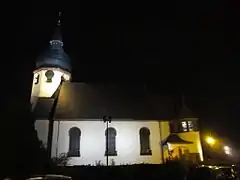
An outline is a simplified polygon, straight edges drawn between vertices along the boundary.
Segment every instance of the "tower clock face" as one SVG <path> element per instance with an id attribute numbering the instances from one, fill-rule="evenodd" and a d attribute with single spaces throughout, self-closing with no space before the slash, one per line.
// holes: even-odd
<path id="1" fill-rule="evenodd" d="M 52 79 L 54 75 L 54 72 L 51 70 L 47 70 L 45 74 L 46 78 L 47 78 L 47 82 L 52 82 Z"/>

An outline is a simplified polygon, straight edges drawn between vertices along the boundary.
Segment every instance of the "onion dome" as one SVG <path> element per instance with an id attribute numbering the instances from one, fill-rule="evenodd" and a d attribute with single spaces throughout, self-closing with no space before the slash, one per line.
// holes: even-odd
<path id="1" fill-rule="evenodd" d="M 66 54 L 63 48 L 62 33 L 61 35 L 60 24 L 60 20 L 58 20 L 57 27 L 56 25 L 55 31 L 52 37 L 52 40 L 49 41 L 49 45 L 50 44 L 47 50 L 37 58 L 36 65 L 37 68 L 48 68 L 52 67 L 56 68 L 60 68 L 69 72 L 71 72 L 71 64 L 69 56 Z"/>

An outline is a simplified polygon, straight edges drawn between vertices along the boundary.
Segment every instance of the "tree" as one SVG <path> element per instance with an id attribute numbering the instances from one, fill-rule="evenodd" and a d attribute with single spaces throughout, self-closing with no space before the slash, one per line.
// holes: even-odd
<path id="1" fill-rule="evenodd" d="M 24 104 L 24 101 L 16 101 L 14 99 L 10 99 L 6 105 L 6 111 L 5 111 L 8 115 L 8 119 L 3 125 L 4 128 L 3 131 L 4 132 L 3 137 L 5 137 L 3 143 L 2 154 L 4 155 L 2 159 L 2 164 L 4 164 L 4 168 L 1 174 L 6 177 L 14 178 L 30 176 L 30 175 L 38 173 L 42 173 L 46 171 L 50 162 L 47 158 L 45 150 L 42 146 L 42 144 L 37 137 L 37 133 L 34 127 L 34 119 L 31 112 L 30 105 Z M 10 177 L 14 175 L 16 177 Z"/>

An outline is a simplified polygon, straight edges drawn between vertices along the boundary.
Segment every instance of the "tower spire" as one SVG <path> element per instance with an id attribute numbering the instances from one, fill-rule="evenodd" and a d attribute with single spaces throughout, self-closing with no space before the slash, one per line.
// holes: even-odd
<path id="1" fill-rule="evenodd" d="M 66 53 L 64 52 L 63 45 L 63 41 L 61 31 L 61 21 L 62 13 L 63 12 L 59 11 L 56 17 L 55 22 L 55 30 L 53 35 L 50 41 L 49 40 L 50 45 L 48 49 L 40 56 L 38 57 L 37 62 L 37 68 L 42 67 L 57 67 L 68 71 L 69 73 L 71 70 L 70 59 Z"/>
<path id="2" fill-rule="evenodd" d="M 186 104 L 185 99 L 185 98 L 184 94 L 181 94 L 181 99 L 179 113 L 179 117 L 182 118 L 191 118 L 196 116 L 192 113 L 192 112 L 188 107 Z"/>
<path id="3" fill-rule="evenodd" d="M 57 23 L 54 34 L 53 33 L 52 41 L 51 39 L 50 44 L 54 44 L 51 42 L 59 42 L 57 43 L 61 45 L 62 46 L 63 46 L 62 37 L 61 30 L 61 26 L 60 28 L 61 24 L 61 21 L 62 13 L 63 12 L 59 11 L 57 19 Z"/>
<path id="4" fill-rule="evenodd" d="M 59 26 L 60 28 L 61 24 L 61 20 L 62 12 L 60 10 L 58 13 L 58 17 L 57 26 Z"/>

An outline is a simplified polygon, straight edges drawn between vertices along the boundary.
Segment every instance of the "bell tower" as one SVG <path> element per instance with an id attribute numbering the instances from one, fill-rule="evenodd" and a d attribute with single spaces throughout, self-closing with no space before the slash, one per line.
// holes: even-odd
<path id="1" fill-rule="evenodd" d="M 33 106 L 37 102 L 38 98 L 51 98 L 54 93 L 57 89 L 60 84 L 61 80 L 62 76 L 63 77 L 65 81 L 70 81 L 71 77 L 71 66 L 70 59 L 66 53 L 64 52 L 63 45 L 62 37 L 60 28 L 61 24 L 60 20 L 61 16 L 61 13 L 59 13 L 58 22 L 51 40 L 49 42 L 49 46 L 47 50 L 37 58 L 36 63 L 36 68 L 33 72 L 33 79 L 31 97 L 31 102 Z"/>

